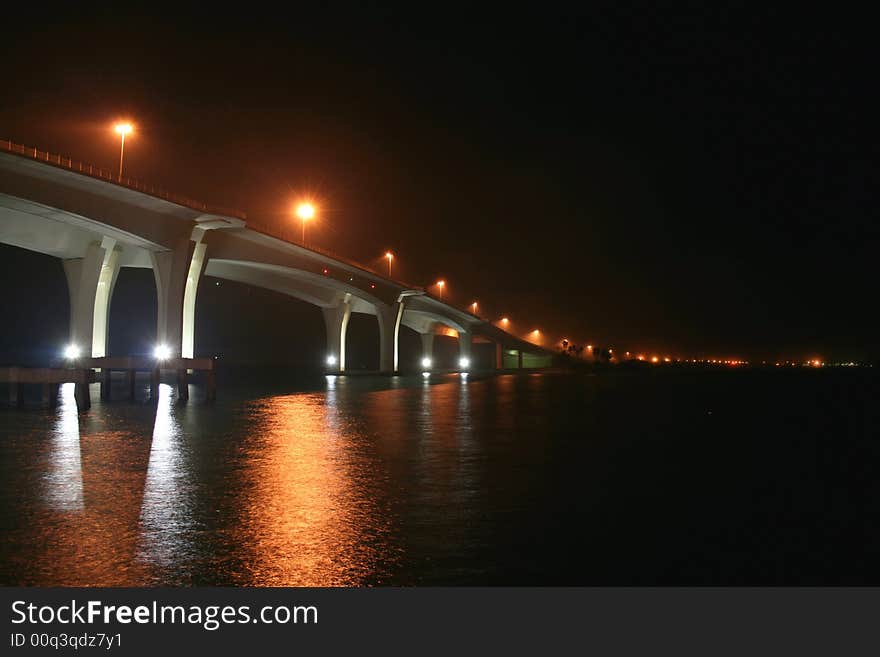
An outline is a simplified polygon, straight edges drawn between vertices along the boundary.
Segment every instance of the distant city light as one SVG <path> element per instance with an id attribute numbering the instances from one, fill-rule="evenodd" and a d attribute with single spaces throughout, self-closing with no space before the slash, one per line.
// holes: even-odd
<path id="1" fill-rule="evenodd" d="M 658 363 L 659 361 L 659 357 L 657 356 L 652 356 L 651 358 L 651 362 L 654 363 Z"/>

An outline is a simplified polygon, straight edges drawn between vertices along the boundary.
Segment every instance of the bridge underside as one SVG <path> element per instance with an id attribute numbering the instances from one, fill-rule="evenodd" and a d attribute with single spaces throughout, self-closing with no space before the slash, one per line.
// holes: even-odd
<path id="1" fill-rule="evenodd" d="M 109 306 L 120 267 L 151 268 L 154 274 L 158 302 L 157 339 L 175 357 L 194 357 L 195 306 L 199 282 L 204 274 L 272 290 L 322 308 L 327 328 L 327 362 L 329 371 L 345 371 L 345 333 L 352 312 L 378 317 L 381 371 L 397 372 L 400 327 L 406 327 L 422 335 L 423 363 L 431 360 L 434 334 L 443 333 L 459 337 L 460 368 L 469 369 L 472 341 L 488 340 L 496 344 L 495 367 L 543 366 L 550 354 L 501 330 L 475 316 L 352 263 L 248 229 L 241 219 L 202 212 L 101 180 L 7 154 L 0 154 L 0 242 L 62 259 L 71 297 L 70 342 L 92 357 L 106 357 Z M 512 365 L 508 352 L 525 353 Z M 543 354 L 543 359 L 529 358 L 529 353 Z"/>

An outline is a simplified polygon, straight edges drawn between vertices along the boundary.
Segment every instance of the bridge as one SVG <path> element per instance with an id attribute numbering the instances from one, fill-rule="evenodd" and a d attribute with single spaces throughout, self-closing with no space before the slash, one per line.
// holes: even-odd
<path id="1" fill-rule="evenodd" d="M 84 357 L 107 358 L 109 308 L 120 267 L 152 268 L 157 294 L 157 357 L 163 360 L 190 359 L 195 355 L 195 307 L 200 280 L 206 275 L 269 289 L 321 307 L 326 327 L 326 372 L 347 373 L 346 332 L 352 312 L 376 316 L 379 329 L 379 371 L 390 375 L 399 371 L 399 337 L 402 326 L 420 334 L 424 369 L 431 369 L 435 334 L 457 335 L 459 343 L 458 370 L 472 369 L 472 343 L 489 341 L 495 345 L 495 369 L 521 368 L 525 365 L 549 366 L 553 353 L 509 333 L 470 312 L 455 307 L 427 293 L 425 288 L 401 282 L 329 252 L 276 237 L 248 226 L 245 213 L 227 208 L 213 207 L 80 162 L 6 141 L 0 141 L 0 242 L 62 259 L 70 296 L 70 345 Z"/>

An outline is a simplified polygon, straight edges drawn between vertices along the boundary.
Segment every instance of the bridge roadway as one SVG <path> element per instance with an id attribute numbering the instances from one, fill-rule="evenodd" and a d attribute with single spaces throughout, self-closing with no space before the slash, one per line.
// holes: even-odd
<path id="1" fill-rule="evenodd" d="M 324 357 L 329 373 L 346 372 L 346 331 L 352 312 L 376 316 L 379 327 L 381 373 L 396 373 L 399 368 L 399 336 L 402 325 L 421 335 L 423 358 L 432 359 L 434 336 L 451 328 L 459 337 L 459 368 L 471 368 L 471 345 L 475 340 L 495 343 L 495 368 L 503 368 L 503 350 L 516 351 L 520 368 L 523 353 L 548 357 L 552 353 L 527 342 L 470 313 L 440 301 L 418 288 L 379 274 L 342 258 L 248 228 L 244 213 L 213 208 L 197 202 L 161 193 L 127 179 L 117 180 L 84 164 L 8 142 L 0 142 L 0 242 L 62 259 L 70 294 L 70 341 L 85 357 L 101 358 L 107 356 L 109 308 L 120 267 L 152 268 L 158 303 L 157 343 L 166 348 L 168 358 L 194 358 L 195 307 L 199 283 L 204 274 L 273 290 L 321 307 L 325 322 L 327 339 Z"/>

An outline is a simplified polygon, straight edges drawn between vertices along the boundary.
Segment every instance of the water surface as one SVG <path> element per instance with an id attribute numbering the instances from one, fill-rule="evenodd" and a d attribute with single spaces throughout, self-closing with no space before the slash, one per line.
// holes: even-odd
<path id="1" fill-rule="evenodd" d="M 221 387 L 216 404 L 204 403 L 195 385 L 188 404 L 177 404 L 172 386 L 162 385 L 159 400 L 100 402 L 94 385 L 92 410 L 78 415 L 70 386 L 63 387 L 57 410 L 0 411 L 0 583 L 7 585 L 291 585 L 880 583 L 876 558 L 880 504 L 877 384 L 870 372 L 668 372 L 635 373 L 404 377 L 327 377 L 305 391 L 256 383 Z"/>

